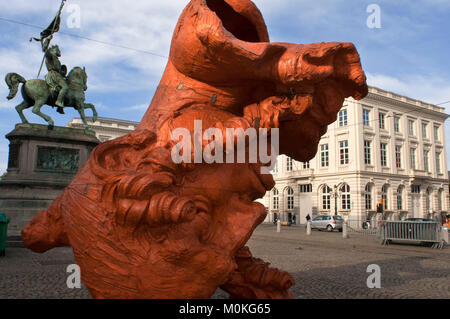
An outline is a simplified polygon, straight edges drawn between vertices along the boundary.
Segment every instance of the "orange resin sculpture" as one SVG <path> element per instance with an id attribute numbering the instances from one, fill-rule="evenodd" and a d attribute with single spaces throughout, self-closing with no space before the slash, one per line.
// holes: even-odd
<path id="1" fill-rule="evenodd" d="M 280 152 L 304 163 L 315 156 L 320 138 L 335 119 L 346 97 L 361 99 L 367 95 L 368 89 L 357 51 L 351 43 L 330 43 L 308 44 L 271 43 L 262 15 L 250 0 L 192 0 L 184 10 L 174 32 L 168 65 L 150 106 L 137 129 L 128 135 L 99 145 L 92 153 L 90 159 L 59 198 L 46 210 L 40 211 L 22 232 L 25 246 L 38 253 L 60 246 L 72 246 L 76 261 L 81 269 L 81 277 L 94 298 L 210 298 L 219 286 L 228 292 L 232 298 L 294 298 L 289 289 L 295 281 L 288 273 L 269 267 L 268 263 L 253 257 L 245 245 L 255 229 L 266 217 L 264 205 L 253 202 L 275 186 L 272 176 L 260 174 L 261 163 L 175 163 L 170 155 L 176 141 L 172 140 L 172 130 L 182 127 L 194 133 L 194 120 L 201 121 L 203 128 L 256 128 L 279 129 Z"/>

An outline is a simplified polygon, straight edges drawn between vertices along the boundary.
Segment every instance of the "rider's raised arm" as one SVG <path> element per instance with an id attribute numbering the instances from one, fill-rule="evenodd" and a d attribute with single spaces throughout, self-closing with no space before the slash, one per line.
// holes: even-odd
<path id="1" fill-rule="evenodd" d="M 41 39 L 41 42 L 42 50 L 44 53 L 47 52 L 48 49 L 51 41 L 52 40 L 52 36 L 49 37 L 44 39 Z"/>

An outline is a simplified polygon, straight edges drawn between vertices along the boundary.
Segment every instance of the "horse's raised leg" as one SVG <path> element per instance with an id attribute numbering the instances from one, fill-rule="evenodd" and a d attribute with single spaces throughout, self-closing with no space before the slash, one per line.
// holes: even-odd
<path id="1" fill-rule="evenodd" d="M 84 105 L 84 109 L 88 109 L 88 108 L 92 110 L 93 114 L 93 115 L 92 119 L 94 123 L 97 119 L 98 117 L 98 114 L 94 105 L 89 103 Z"/>
<path id="2" fill-rule="evenodd" d="M 46 102 L 47 101 L 35 101 L 35 104 L 32 111 L 35 114 L 41 117 L 46 120 L 49 125 L 49 129 L 53 129 L 54 125 L 54 123 L 52 119 L 48 116 L 40 111 L 40 110 L 42 107 Z"/>
<path id="3" fill-rule="evenodd" d="M 78 111 L 82 120 L 84 125 L 85 131 L 91 133 L 95 133 L 90 127 L 87 122 L 84 110 L 86 105 L 83 103 L 82 105 L 78 106 Z"/>
<path id="4" fill-rule="evenodd" d="M 32 106 L 25 101 L 23 101 L 23 102 L 15 107 L 15 108 L 19 115 L 22 121 L 22 123 L 27 124 L 28 122 L 28 121 L 25 116 L 24 117 L 23 110 L 24 110 Z"/>

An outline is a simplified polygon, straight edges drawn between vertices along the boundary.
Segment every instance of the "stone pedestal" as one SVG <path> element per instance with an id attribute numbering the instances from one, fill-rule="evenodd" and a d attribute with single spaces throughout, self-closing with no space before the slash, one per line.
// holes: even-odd
<path id="1" fill-rule="evenodd" d="M 17 124 L 15 129 L 5 137 L 10 141 L 8 167 L 7 173 L 1 177 L 0 186 L 0 212 L 4 212 L 11 221 L 8 228 L 8 236 L 20 236 L 21 229 L 30 221 L 38 210 L 46 209 L 70 182 L 78 171 L 88 160 L 91 150 L 100 143 L 93 133 L 88 133 L 84 130 L 65 127 L 55 127 L 50 131 L 46 125 L 32 124 Z"/>

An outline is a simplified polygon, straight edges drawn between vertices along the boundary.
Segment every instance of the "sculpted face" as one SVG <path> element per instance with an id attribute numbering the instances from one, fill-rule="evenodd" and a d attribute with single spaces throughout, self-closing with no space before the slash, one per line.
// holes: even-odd
<path id="1" fill-rule="evenodd" d="M 197 210 L 192 220 L 172 226 L 167 229 L 166 240 L 159 245 L 160 258 L 157 263 L 153 264 L 149 262 L 140 267 L 144 272 L 147 268 L 158 275 L 149 282 L 148 293 L 157 298 L 165 296 L 172 298 L 208 298 L 216 291 L 217 287 L 226 283 L 231 273 L 238 268 L 235 258 L 236 252 L 244 246 L 253 230 L 262 222 L 266 215 L 264 206 L 252 201 L 265 193 L 265 188 L 261 183 L 252 169 L 246 164 L 239 165 L 224 165 L 220 168 L 214 165 L 206 165 L 187 174 L 184 178 L 185 182 L 180 189 L 180 196 L 191 198 Z M 160 282 L 168 290 L 160 291 L 155 295 L 155 282 Z M 183 272 L 183 280 L 172 274 Z M 243 177 L 239 182 L 235 181 L 237 175 Z M 162 278 L 160 274 L 168 274 Z M 214 185 L 211 180 L 217 181 Z"/>
<path id="2" fill-rule="evenodd" d="M 55 46 L 53 46 L 49 49 L 53 55 L 58 56 L 56 57 L 61 57 L 61 53 L 59 48 L 56 44 Z"/>
<path id="3" fill-rule="evenodd" d="M 153 100 L 136 131 L 123 137 L 101 144 L 92 153 L 90 159 L 61 196 L 46 210 L 40 211 L 23 231 L 24 244 L 38 253 L 58 246 L 71 245 L 76 259 L 82 270 L 82 279 L 95 298 L 208 298 L 221 286 L 234 298 L 293 298 L 289 288 L 295 283 L 291 276 L 252 256 L 245 244 L 266 215 L 264 206 L 254 202 L 274 187 L 272 175 L 260 175 L 260 164 L 243 163 L 239 164 L 175 164 L 170 155 L 176 141 L 172 140 L 173 129 L 184 128 L 193 134 L 195 121 L 201 121 L 204 129 L 217 128 L 224 131 L 228 128 L 266 128 L 270 137 L 273 128 L 280 128 L 280 152 L 300 161 L 307 161 L 315 156 L 318 144 L 328 125 L 334 122 L 345 98 L 363 99 L 368 90 L 358 54 L 352 43 L 295 44 L 270 42 L 262 15 L 250 0 L 192 0 L 183 12 L 174 32 L 169 61 Z"/>

